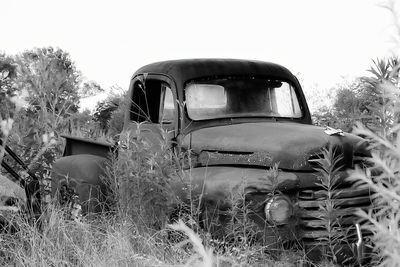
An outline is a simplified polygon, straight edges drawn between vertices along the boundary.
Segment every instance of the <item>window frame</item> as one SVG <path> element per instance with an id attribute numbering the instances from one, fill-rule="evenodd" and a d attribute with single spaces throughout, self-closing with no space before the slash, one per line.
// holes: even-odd
<path id="1" fill-rule="evenodd" d="M 179 111 L 178 99 L 178 95 L 176 90 L 176 86 L 172 79 L 167 76 L 159 74 L 151 74 L 143 73 L 135 75 L 132 79 L 129 97 L 131 103 L 128 111 L 129 113 L 127 117 L 127 123 L 138 122 L 132 119 L 133 113 L 132 115 L 133 103 L 133 99 L 135 95 L 135 89 L 138 85 L 136 84 L 141 83 L 146 85 L 146 81 L 152 80 L 153 82 L 158 81 L 163 88 L 163 84 L 170 89 L 172 93 L 174 105 L 174 116 L 173 121 L 169 124 L 165 124 L 169 130 L 174 130 L 176 136 L 178 134 L 178 130 L 180 125 L 180 121 L 178 117 Z M 150 123 L 163 125 L 160 117 L 161 107 L 162 87 L 160 90 L 159 99 L 160 103 L 158 103 L 157 122 L 150 121 L 146 120 L 139 121 L 139 123 L 145 122 L 146 123 Z M 149 104 L 149 109 L 153 108 Z M 146 96 L 147 98 L 147 92 L 145 92 Z M 142 117 L 146 117 L 144 114 Z"/>
<path id="2" fill-rule="evenodd" d="M 285 79 L 281 77 L 271 76 L 260 76 L 226 75 L 222 75 L 220 76 L 215 76 L 203 77 L 189 80 L 184 83 L 183 89 L 183 93 L 184 101 L 187 101 L 186 97 L 186 93 L 187 87 L 191 84 L 198 82 L 211 82 L 215 80 L 222 79 L 250 79 L 273 80 L 278 80 L 287 83 L 296 97 L 299 111 L 302 114 L 298 117 L 274 116 L 250 116 L 226 117 L 222 117 L 202 119 L 194 119 L 190 117 L 188 108 L 185 104 L 185 113 L 188 120 L 195 123 L 197 122 L 202 124 L 208 121 L 217 121 L 230 120 L 234 119 L 238 121 L 239 120 L 244 120 L 263 119 L 268 120 L 272 119 L 296 121 L 300 121 L 304 119 L 308 111 L 305 107 L 301 93 L 299 93 L 301 87 L 289 80 Z"/>

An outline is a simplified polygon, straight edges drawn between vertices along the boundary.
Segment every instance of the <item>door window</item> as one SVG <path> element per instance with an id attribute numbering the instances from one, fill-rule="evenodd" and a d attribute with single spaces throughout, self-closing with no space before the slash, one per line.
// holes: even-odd
<path id="1" fill-rule="evenodd" d="M 175 115 L 175 100 L 171 89 L 168 84 L 160 80 L 147 78 L 146 80 L 138 80 L 135 84 L 133 90 L 131 108 L 131 120 L 138 122 L 142 122 L 146 121 L 154 123 L 173 124 Z"/>
<path id="2" fill-rule="evenodd" d="M 160 111 L 160 120 L 159 118 L 160 123 L 165 124 L 169 124 L 173 123 L 174 119 L 174 113 L 175 107 L 173 94 L 171 88 L 169 87 L 165 84 L 163 84 L 162 86 L 161 93 L 161 99 L 160 104 L 161 102 Z"/>

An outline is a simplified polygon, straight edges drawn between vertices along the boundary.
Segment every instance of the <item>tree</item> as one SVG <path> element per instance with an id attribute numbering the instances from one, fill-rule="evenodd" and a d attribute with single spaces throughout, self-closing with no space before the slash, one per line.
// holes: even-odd
<path id="1" fill-rule="evenodd" d="M 60 49 L 53 49 L 51 46 L 46 48 L 29 50 L 15 56 L 16 72 L 15 84 L 19 97 L 16 97 L 15 104 L 21 106 L 18 101 L 25 98 L 27 99 L 27 103 L 24 108 L 15 113 L 14 117 L 15 123 L 8 140 L 10 145 L 24 161 L 30 164 L 29 168 L 40 176 L 44 173 L 46 168 L 49 168 L 54 161 L 60 154 L 62 150 L 62 142 L 56 142 L 58 134 L 64 131 L 69 121 L 67 118 L 78 111 L 79 97 L 79 90 L 81 82 L 81 77 L 70 57 L 69 54 Z"/>
<path id="2" fill-rule="evenodd" d="M 345 130 L 343 131 L 351 132 L 355 122 L 363 120 L 366 109 L 367 99 L 368 99 L 367 95 L 363 93 L 363 82 L 359 78 L 350 82 L 340 85 L 337 89 L 335 100 L 333 106 L 333 112 L 335 117 L 337 118 L 336 127 Z"/>
<path id="3" fill-rule="evenodd" d="M 123 105 L 125 97 L 125 94 L 120 94 L 116 93 L 118 94 L 113 94 L 109 96 L 104 100 L 98 103 L 96 107 L 95 111 L 93 115 L 93 121 L 98 122 L 101 130 L 107 134 L 110 129 L 116 129 L 112 130 L 112 134 L 117 134 L 118 130 L 122 130 L 123 118 Z"/>
<path id="4" fill-rule="evenodd" d="M 85 109 L 85 110 L 78 112 L 74 114 L 69 118 L 68 133 L 70 135 L 82 137 L 87 138 L 91 138 L 94 136 L 91 136 L 91 132 L 93 132 L 95 127 L 95 123 L 93 121 L 93 117 L 88 109 Z"/>
<path id="5" fill-rule="evenodd" d="M 10 108 L 11 103 L 10 99 L 15 93 L 16 89 L 14 84 L 16 76 L 16 66 L 14 61 L 11 57 L 7 57 L 5 54 L 0 54 L 0 121 L 7 118 L 13 117 L 13 113 L 9 113 L 14 109 Z"/>
<path id="6" fill-rule="evenodd" d="M 29 92 L 29 99 L 31 115 L 36 117 L 40 122 L 41 126 L 51 131 L 60 130 L 63 119 L 78 111 L 79 99 L 80 74 L 77 70 L 68 53 L 60 49 L 53 49 L 51 46 L 46 48 L 29 50 L 17 56 L 16 60 L 19 67 L 19 81 Z"/>
<path id="7" fill-rule="evenodd" d="M 10 57 L 5 56 L 4 54 L 0 54 L 0 140 L 2 144 L 0 147 L 0 162 L 3 162 L 5 143 L 6 145 L 7 138 L 11 130 L 14 115 L 12 105 L 13 107 L 13 101 L 12 103 L 11 98 L 14 93 L 15 89 L 14 84 L 14 80 L 16 76 L 16 67 L 13 61 Z"/>
<path id="8" fill-rule="evenodd" d="M 366 123 L 366 126 L 382 136 L 387 136 L 387 134 L 394 125 L 399 122 L 399 103 L 400 92 L 398 87 L 400 63 L 399 58 L 393 56 L 386 59 L 378 59 L 374 61 L 369 71 L 373 75 L 369 77 L 363 77 L 364 89 L 364 95 L 368 96 L 366 108 L 369 114 L 369 119 Z"/>
<path id="9" fill-rule="evenodd" d="M 84 82 L 80 90 L 80 97 L 83 98 L 84 98 L 99 94 L 99 93 L 103 93 L 105 91 L 99 84 L 94 81 L 87 81 L 89 82 Z"/>
<path id="10" fill-rule="evenodd" d="M 320 126 L 328 126 L 341 129 L 347 132 L 351 132 L 355 121 L 361 120 L 362 116 L 362 98 L 360 94 L 361 90 L 361 83 L 360 78 L 349 82 L 347 81 L 330 90 L 329 98 L 334 99 L 331 105 L 321 105 L 313 114 L 313 119 L 314 123 Z"/>
<path id="11" fill-rule="evenodd" d="M 399 60 L 395 57 L 389 57 L 391 58 L 373 60 L 373 63 L 369 70 L 372 76 L 359 78 L 347 84 L 344 84 L 338 87 L 333 108 L 333 115 L 330 122 L 333 127 L 341 128 L 346 131 L 351 131 L 356 122 L 359 121 L 375 132 L 385 135 L 394 124 L 398 122 L 399 106 L 398 96 L 400 92 L 396 86 L 399 74 Z"/>

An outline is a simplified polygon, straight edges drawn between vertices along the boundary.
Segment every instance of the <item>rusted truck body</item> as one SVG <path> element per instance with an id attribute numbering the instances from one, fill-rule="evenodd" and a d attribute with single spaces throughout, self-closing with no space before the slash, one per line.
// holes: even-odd
<path id="1" fill-rule="evenodd" d="M 221 225 L 228 220 L 226 211 L 231 204 L 229 198 L 232 189 L 243 183 L 251 218 L 259 227 L 265 238 L 272 243 L 279 241 L 300 242 L 309 252 L 321 252 L 320 242 L 327 234 L 326 226 L 320 221 L 323 214 L 321 206 L 324 202 L 324 190 L 320 185 L 321 174 L 316 169 L 315 159 L 320 158 L 322 148 L 332 147 L 341 155 L 343 168 L 339 173 L 342 183 L 334 192 L 343 221 L 343 227 L 353 228 L 349 246 L 354 257 L 362 258 L 363 236 L 357 225 L 358 220 L 354 215 L 357 208 L 368 208 L 370 204 L 370 193 L 368 189 L 355 189 L 345 179 L 348 175 L 347 171 L 360 164 L 360 158 L 369 156 L 365 142 L 359 137 L 338 131 L 329 134 L 324 128 L 313 126 L 306 100 L 298 80 L 289 70 L 277 64 L 257 61 L 218 59 L 197 59 L 160 62 L 141 67 L 132 77 L 129 90 L 130 106 L 126 113 L 124 131 L 128 131 L 133 123 L 160 127 L 170 132 L 171 148 L 181 151 L 190 151 L 191 158 L 190 175 L 193 186 L 192 195 L 201 196 L 201 207 L 204 218 L 212 218 Z M 103 164 L 107 151 L 112 146 L 86 142 L 80 139 L 69 138 L 65 156 L 56 163 L 54 168 L 59 177 L 67 175 L 74 179 L 81 198 L 87 198 L 84 187 L 90 185 L 101 186 L 97 176 L 101 171 L 98 166 Z M 178 181 L 174 186 L 177 194 L 184 202 L 188 195 L 184 186 Z M 278 170 L 272 180 L 267 172 L 277 165 Z M 58 182 L 60 177 L 54 181 L 57 188 Z"/>

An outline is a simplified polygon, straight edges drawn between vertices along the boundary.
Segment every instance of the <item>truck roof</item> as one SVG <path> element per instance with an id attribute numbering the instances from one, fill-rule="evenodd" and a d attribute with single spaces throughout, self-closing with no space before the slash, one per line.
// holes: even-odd
<path id="1" fill-rule="evenodd" d="M 145 66 L 136 71 L 133 77 L 139 74 L 159 74 L 168 76 L 180 85 L 190 80 L 197 79 L 204 77 L 229 76 L 268 76 L 285 80 L 294 83 L 298 83 L 295 77 L 289 70 L 282 66 L 274 63 L 251 60 L 227 59 L 184 59 L 180 60 L 173 60 L 153 63 Z"/>

